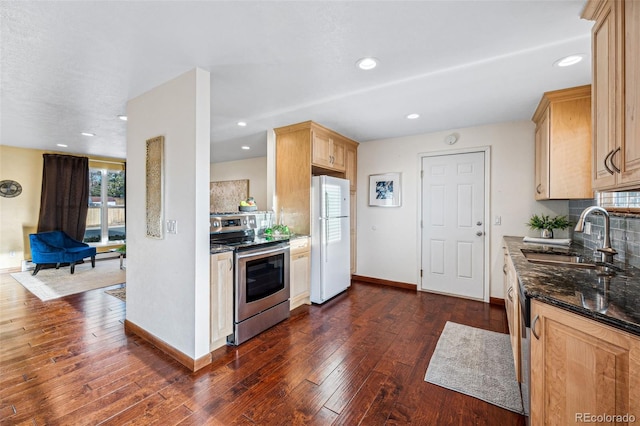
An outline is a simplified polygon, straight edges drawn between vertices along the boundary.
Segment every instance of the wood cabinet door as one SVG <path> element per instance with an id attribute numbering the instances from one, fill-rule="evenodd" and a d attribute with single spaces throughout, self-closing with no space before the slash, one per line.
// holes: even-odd
<path id="1" fill-rule="evenodd" d="M 312 131 L 312 161 L 315 165 L 327 167 L 332 167 L 331 158 L 332 146 L 333 142 L 329 136 L 323 133 L 315 131 Z"/>
<path id="2" fill-rule="evenodd" d="M 549 140 L 550 136 L 549 129 L 549 111 L 547 108 L 540 122 L 536 127 L 535 136 L 535 200 L 544 200 L 549 199 Z"/>
<path id="3" fill-rule="evenodd" d="M 347 144 L 346 152 L 345 178 L 350 181 L 350 191 L 355 192 L 357 189 L 357 148 Z"/>
<path id="4" fill-rule="evenodd" d="M 508 325 L 513 356 L 516 380 L 521 381 L 520 362 L 521 362 L 520 339 L 520 311 L 517 275 L 512 262 L 508 254 L 505 254 L 503 271 L 504 273 L 504 284 L 505 306 L 507 317 Z"/>
<path id="5" fill-rule="evenodd" d="M 593 198 L 591 165 L 593 160 L 592 153 L 591 98 L 590 93 L 592 89 L 588 86 L 586 91 L 587 95 L 580 95 L 576 94 L 574 98 L 551 103 L 548 119 L 549 137 L 549 170 L 548 191 L 550 199 L 588 199 Z"/>
<path id="6" fill-rule="evenodd" d="M 233 333 L 233 252 L 226 252 L 210 256 L 210 302 L 211 324 L 211 342 L 212 350 L 226 344 L 226 336 Z"/>
<path id="7" fill-rule="evenodd" d="M 531 304 L 532 323 L 531 328 L 531 425 L 565 425 L 585 422 L 584 416 L 590 414 L 626 415 L 640 413 L 640 338 L 631 335 L 561 309 L 533 300 Z"/>
<path id="8" fill-rule="evenodd" d="M 346 160 L 345 145 L 338 139 L 322 131 L 314 130 L 312 132 L 312 163 L 317 166 L 333 169 L 341 171 L 345 171 Z"/>
<path id="9" fill-rule="evenodd" d="M 290 297 L 290 309 L 293 309 L 305 303 L 309 303 L 311 273 L 310 238 L 299 238 L 291 241 L 290 254 L 290 284 L 291 288 Z"/>
<path id="10" fill-rule="evenodd" d="M 593 190 L 612 188 L 616 185 L 617 176 L 611 168 L 610 159 L 618 145 L 616 138 L 616 100 L 617 96 L 616 79 L 617 68 L 615 20 L 611 2 L 607 2 L 597 19 L 592 31 L 593 69 L 592 113 L 593 139 Z"/>
<path id="11" fill-rule="evenodd" d="M 310 290 L 310 251 L 303 252 L 291 255 L 291 298 L 294 299 L 301 297 L 309 296 Z"/>
<path id="12" fill-rule="evenodd" d="M 342 171 L 345 171 L 346 167 L 346 152 L 345 145 L 341 142 L 333 138 L 331 146 L 331 157 L 330 159 L 332 168 Z"/>
<path id="13" fill-rule="evenodd" d="M 622 187 L 640 183 L 640 53 L 640 1 L 627 1 L 622 4 L 616 4 L 617 7 L 624 7 L 624 103 L 624 133 L 622 157 L 614 158 L 614 161 L 623 161 L 619 180 Z"/>

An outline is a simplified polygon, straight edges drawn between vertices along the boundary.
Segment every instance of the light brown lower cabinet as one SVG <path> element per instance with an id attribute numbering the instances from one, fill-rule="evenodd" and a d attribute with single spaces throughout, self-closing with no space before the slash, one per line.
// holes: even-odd
<path id="1" fill-rule="evenodd" d="M 521 383 L 521 338 L 520 334 L 521 320 L 521 314 L 519 296 L 519 285 L 517 275 L 512 261 L 505 248 L 503 271 L 504 275 L 503 280 L 504 285 L 503 289 L 505 297 L 505 306 L 513 355 L 516 380 Z"/>
<path id="2" fill-rule="evenodd" d="M 565 425 L 585 423 L 606 424 L 627 424 L 640 421 L 640 337 L 633 335 L 559 308 L 532 299 L 531 306 L 531 402 L 530 418 L 532 426 L 545 425 Z"/>
<path id="3" fill-rule="evenodd" d="M 233 252 L 229 251 L 224 253 L 214 254 L 210 255 L 210 319 L 211 323 L 210 334 L 210 350 L 216 349 L 225 345 L 227 336 L 233 333 L 233 294 L 234 290 L 233 285 Z"/>
<path id="4" fill-rule="evenodd" d="M 291 240 L 290 243 L 290 308 L 291 310 L 303 304 L 310 304 L 310 291 L 311 265 L 310 238 L 304 237 Z"/>

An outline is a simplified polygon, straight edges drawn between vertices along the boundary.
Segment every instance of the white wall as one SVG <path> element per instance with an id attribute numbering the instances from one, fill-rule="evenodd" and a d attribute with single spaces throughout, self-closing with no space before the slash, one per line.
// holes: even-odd
<path id="1" fill-rule="evenodd" d="M 127 319 L 141 328 L 192 358 L 197 359 L 209 353 L 209 243 L 208 238 L 209 216 L 209 184 L 210 80 L 209 73 L 200 69 L 194 69 L 128 102 L 127 107 L 127 194 Z M 165 234 L 163 239 L 146 238 L 145 190 L 145 163 L 146 139 L 164 135 L 164 218 L 177 220 L 178 234 Z"/>
<path id="2" fill-rule="evenodd" d="M 254 197 L 259 210 L 268 210 L 267 195 L 267 157 L 260 157 L 243 160 L 215 163 L 211 163 L 210 168 L 210 181 L 224 181 L 245 179 L 249 179 L 249 195 Z"/>
<path id="3" fill-rule="evenodd" d="M 419 211 L 420 201 L 420 173 L 419 163 L 420 153 L 446 151 L 476 147 L 491 147 L 491 186 L 487 198 L 490 204 L 490 218 L 485 218 L 487 235 L 490 240 L 489 266 L 490 270 L 490 297 L 502 298 L 502 236 L 507 235 L 522 236 L 526 235 L 539 236 L 525 225 L 532 213 L 568 215 L 568 201 L 553 201 L 535 202 L 534 197 L 534 124 L 529 121 L 521 121 L 375 141 L 361 143 L 358 152 L 358 170 L 357 275 L 419 285 L 420 253 Z M 387 172 L 402 172 L 402 206 L 398 208 L 368 207 L 369 175 Z M 453 147 L 444 143 L 445 136 L 454 132 L 460 136 L 458 141 Z M 501 226 L 492 225 L 495 215 L 502 216 Z M 564 237 L 563 233 L 557 232 L 556 237 Z"/>

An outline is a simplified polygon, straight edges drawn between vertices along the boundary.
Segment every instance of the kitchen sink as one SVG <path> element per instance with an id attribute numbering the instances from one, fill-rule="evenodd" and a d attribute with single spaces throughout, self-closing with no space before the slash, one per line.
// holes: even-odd
<path id="1" fill-rule="evenodd" d="M 595 270 L 598 276 L 611 276 L 624 271 L 616 266 L 608 263 L 599 262 L 595 263 L 584 257 L 576 254 L 553 252 L 542 252 L 521 250 L 526 259 L 532 263 L 566 267 L 589 269 Z"/>
<path id="2" fill-rule="evenodd" d="M 598 266 L 594 263 L 587 262 L 585 258 L 579 255 L 567 253 L 547 252 L 540 252 L 526 251 L 522 250 L 523 254 L 528 261 L 532 263 L 538 263 L 559 266 L 566 266 L 570 267 L 594 269 Z"/>

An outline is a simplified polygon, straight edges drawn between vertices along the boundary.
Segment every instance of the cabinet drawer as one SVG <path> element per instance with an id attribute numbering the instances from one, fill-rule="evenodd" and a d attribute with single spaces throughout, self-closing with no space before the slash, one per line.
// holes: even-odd
<path id="1" fill-rule="evenodd" d="M 310 249 L 310 240 L 307 236 L 302 238 L 298 238 L 290 241 L 290 251 L 291 255 L 293 255 L 309 251 Z"/>

